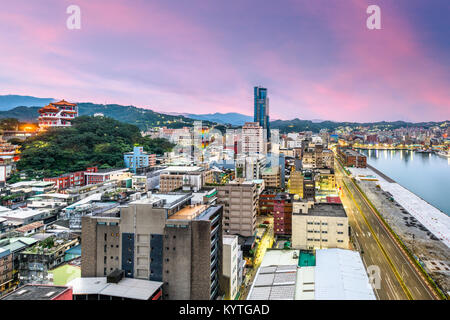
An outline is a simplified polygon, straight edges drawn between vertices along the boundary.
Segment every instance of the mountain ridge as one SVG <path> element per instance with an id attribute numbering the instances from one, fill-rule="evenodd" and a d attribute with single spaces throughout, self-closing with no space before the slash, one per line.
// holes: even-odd
<path id="1" fill-rule="evenodd" d="M 142 130 L 147 130 L 155 126 L 166 126 L 170 128 L 180 128 L 186 126 L 192 126 L 195 120 L 202 120 L 205 125 L 228 124 L 235 126 L 240 126 L 247 122 L 252 122 L 254 117 L 234 112 L 227 113 L 195 114 L 189 114 L 170 112 L 164 113 L 154 111 L 150 109 L 136 107 L 131 105 L 126 106 L 117 104 L 97 104 L 89 102 L 77 102 L 79 109 L 79 115 L 93 115 L 97 113 L 101 113 L 108 117 L 127 123 L 133 124 L 137 126 Z M 419 127 L 428 127 L 445 123 L 448 127 L 449 120 L 438 122 L 429 121 L 427 122 L 413 123 L 400 120 L 396 121 L 382 121 L 369 123 L 353 122 L 319 121 L 318 119 L 306 120 L 296 118 L 289 120 L 274 120 L 270 122 L 271 129 L 278 129 L 283 133 L 305 131 L 310 131 L 317 132 L 323 129 L 333 130 L 342 126 L 348 126 L 354 128 L 358 126 L 380 126 L 393 129 L 406 126 Z M 14 118 L 24 122 L 37 122 L 39 106 L 19 106 L 6 110 L 0 109 L 0 118 Z M 2 98 L 6 96 L 0 96 L 0 103 Z M 49 98 L 36 98 L 39 99 L 51 99 Z"/>

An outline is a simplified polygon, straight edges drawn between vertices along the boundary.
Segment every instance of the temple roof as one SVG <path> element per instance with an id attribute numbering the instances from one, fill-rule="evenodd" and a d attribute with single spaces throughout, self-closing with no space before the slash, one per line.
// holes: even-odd
<path id="1" fill-rule="evenodd" d="M 59 112 L 59 109 L 51 104 L 48 105 L 43 107 L 44 108 L 39 109 L 39 113 L 54 112 Z"/>
<path id="2" fill-rule="evenodd" d="M 78 104 L 68 102 L 63 99 L 64 100 L 58 101 L 60 102 L 55 102 L 51 103 L 52 105 L 61 106 L 75 106 Z"/>

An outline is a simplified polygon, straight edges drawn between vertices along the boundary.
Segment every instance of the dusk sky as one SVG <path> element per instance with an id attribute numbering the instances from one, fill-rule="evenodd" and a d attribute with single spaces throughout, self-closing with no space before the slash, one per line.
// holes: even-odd
<path id="1" fill-rule="evenodd" d="M 16 94 L 55 98 L 76 102 L 113 103 L 149 108 L 156 111 L 191 113 L 236 112 L 253 115 L 253 86 L 260 85 L 268 88 L 271 119 L 317 119 L 341 121 L 379 121 L 383 120 L 432 121 L 450 120 L 450 0 L 284 0 L 272 1 L 240 0 L 158 0 L 39 0 L 0 1 L 0 94 Z M 68 30 L 66 8 L 73 3 L 81 8 L 81 30 Z M 374 3 L 381 8 L 381 30 L 368 30 L 366 8 Z"/>

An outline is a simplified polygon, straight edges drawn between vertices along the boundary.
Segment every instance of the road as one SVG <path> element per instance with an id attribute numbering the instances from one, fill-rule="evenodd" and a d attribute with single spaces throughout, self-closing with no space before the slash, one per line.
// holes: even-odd
<path id="1" fill-rule="evenodd" d="M 256 252 L 255 253 L 254 263 L 252 268 L 248 272 L 246 276 L 248 279 L 248 285 L 241 288 L 240 300 L 246 300 L 248 293 L 253 282 L 257 271 L 264 257 L 265 253 L 267 249 L 272 247 L 273 243 L 274 234 L 273 229 L 273 218 L 269 217 L 257 217 L 262 220 L 256 224 L 262 223 L 264 219 L 270 221 L 269 227 L 262 237 L 260 241 Z"/>
<path id="2" fill-rule="evenodd" d="M 378 300 L 404 300 L 408 299 L 417 300 L 424 300 L 439 299 L 439 297 L 431 287 L 423 276 L 401 247 L 356 186 L 352 180 L 345 174 L 336 160 L 336 180 L 341 189 L 341 198 L 349 218 L 349 223 L 352 230 L 352 237 L 356 243 L 356 247 L 363 250 L 362 257 L 367 271 L 370 266 L 378 266 L 380 278 L 379 286 L 374 290 Z"/>

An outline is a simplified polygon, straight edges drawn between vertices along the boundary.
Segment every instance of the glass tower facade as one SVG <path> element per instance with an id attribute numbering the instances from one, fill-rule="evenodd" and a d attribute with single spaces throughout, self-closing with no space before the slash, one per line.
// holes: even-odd
<path id="1" fill-rule="evenodd" d="M 267 95 L 267 89 L 262 87 L 254 87 L 254 122 L 257 122 L 265 130 L 267 142 L 270 138 L 269 112 L 269 99 Z"/>

